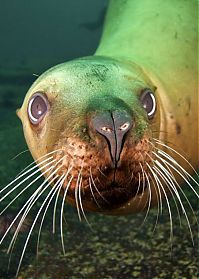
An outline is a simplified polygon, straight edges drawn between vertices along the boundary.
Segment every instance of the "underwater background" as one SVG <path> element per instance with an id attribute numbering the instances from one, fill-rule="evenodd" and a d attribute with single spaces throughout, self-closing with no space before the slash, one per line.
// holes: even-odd
<path id="1" fill-rule="evenodd" d="M 43 227 L 38 252 L 37 247 L 38 230 L 40 223 L 37 224 L 33 232 L 19 273 L 17 278 L 26 279 L 36 278 L 41 279 L 49 279 L 80 278 L 93 279 L 104 278 L 108 279 L 139 278 L 143 279 L 176 278 L 199 279 L 199 262 L 198 225 L 192 211 L 188 210 L 189 217 L 194 238 L 194 246 L 193 246 L 186 220 L 181 212 L 181 222 L 174 203 L 170 197 L 172 211 L 174 232 L 172 241 L 170 237 L 170 221 L 166 203 L 156 226 L 157 209 L 151 209 L 144 224 L 145 213 L 116 217 L 104 216 L 99 214 L 87 213 L 87 217 L 91 225 L 92 231 L 85 221 L 80 222 L 75 209 L 67 205 L 65 209 L 64 237 L 66 254 L 63 255 L 60 238 L 59 215 L 58 213 L 56 231 L 53 235 L 52 223 L 53 205 L 48 211 Z M 67 0 L 54 1 L 50 0 L 37 0 L 33 1 L 21 0 L 0 0 L 0 146 L 0 190 L 8 183 L 23 169 L 33 161 L 27 149 L 20 121 L 17 117 L 15 111 L 19 108 L 28 89 L 37 76 L 50 67 L 68 60 L 93 54 L 98 46 L 102 30 L 108 0 L 75 0 L 71 1 Z M 32 210 L 25 224 L 16 241 L 11 257 L 6 252 L 15 229 L 7 236 L 0 247 L 0 279 L 15 278 L 16 273 L 25 241 L 32 222 L 42 202 L 44 196 Z M 28 192 L 21 195 L 0 217 L 0 236 L 2 236 L 8 226 L 27 199 L 39 185 L 39 181 Z M 184 188 L 197 216 L 199 211 L 199 205 L 196 197 L 185 184 Z M 0 203 L 0 212 L 16 196 L 15 192 Z"/>

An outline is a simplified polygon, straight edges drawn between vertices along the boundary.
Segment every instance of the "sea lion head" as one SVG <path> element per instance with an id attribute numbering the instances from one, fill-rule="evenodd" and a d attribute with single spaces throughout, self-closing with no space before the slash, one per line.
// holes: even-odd
<path id="1" fill-rule="evenodd" d="M 48 154 L 52 157 L 52 169 L 46 172 L 46 167 L 41 170 L 47 178 L 53 170 L 53 177 L 61 178 L 61 191 L 63 195 L 67 191 L 66 199 L 72 204 L 88 210 L 104 212 L 108 214 L 121 214 L 138 211 L 146 207 L 150 195 L 154 190 L 149 169 L 152 162 L 152 132 L 159 130 L 159 118 L 158 99 L 155 92 L 155 87 L 141 69 L 135 64 L 105 57 L 94 56 L 79 59 L 56 66 L 46 72 L 37 79 L 28 92 L 22 106 L 18 111 L 18 115 L 22 120 L 25 137 L 30 150 L 34 158 L 38 162 Z M 157 201 L 157 195 L 153 195 L 152 203 Z"/>

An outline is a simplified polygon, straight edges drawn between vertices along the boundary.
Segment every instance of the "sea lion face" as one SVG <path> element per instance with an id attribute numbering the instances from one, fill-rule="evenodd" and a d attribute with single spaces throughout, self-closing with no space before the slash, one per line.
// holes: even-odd
<path id="1" fill-rule="evenodd" d="M 71 204 L 87 209 L 115 214 L 126 208 L 127 203 L 134 207 L 133 211 L 137 211 L 146 206 L 146 196 L 149 190 L 148 186 L 151 179 L 147 169 L 152 162 L 152 145 L 151 141 L 152 133 L 151 126 L 156 132 L 159 128 L 158 118 L 159 112 L 157 108 L 158 100 L 154 93 L 155 88 L 136 65 L 101 57 L 88 57 L 59 65 L 46 72 L 35 82 L 26 95 L 23 105 L 18 114 L 22 121 L 26 140 L 34 159 L 40 162 L 48 153 L 52 160 L 52 168 L 48 171 L 46 166 L 42 170 L 45 176 L 51 178 L 56 177 L 54 181 L 59 180 L 62 193 Z M 152 183 L 149 191 L 153 191 Z"/>

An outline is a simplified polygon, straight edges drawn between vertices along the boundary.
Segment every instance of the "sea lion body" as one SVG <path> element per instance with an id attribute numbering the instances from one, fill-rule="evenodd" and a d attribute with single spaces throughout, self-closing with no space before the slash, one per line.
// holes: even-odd
<path id="1" fill-rule="evenodd" d="M 164 131 L 168 134 L 161 134 L 163 141 L 172 142 L 188 156 L 188 160 L 196 167 L 198 167 L 198 107 L 198 61 L 197 48 L 198 44 L 197 25 L 198 16 L 197 11 L 198 0 L 188 1 L 167 1 L 161 2 L 158 0 L 149 1 L 145 0 L 137 1 L 125 1 L 122 6 L 120 1 L 111 1 L 109 8 L 101 43 L 96 51 L 96 55 L 104 55 L 114 57 L 126 57 L 140 66 L 157 88 L 157 93 L 160 97 L 162 102 L 161 107 L 162 112 L 161 121 L 162 123 L 160 131 Z M 192 127 L 192 132 L 189 128 Z"/>
<path id="2" fill-rule="evenodd" d="M 34 159 L 39 161 L 47 154 L 52 154 L 57 169 L 55 174 L 60 177 L 67 173 L 60 192 L 65 199 L 83 211 L 83 209 L 102 212 L 108 214 L 125 214 L 142 210 L 160 202 L 161 198 L 167 198 L 167 193 L 175 191 L 172 185 L 168 168 L 171 163 L 171 157 L 165 170 L 168 176 L 164 179 L 164 172 L 161 168 L 154 174 L 158 158 L 158 147 L 174 159 L 182 167 L 189 170 L 189 165 L 198 166 L 198 148 L 197 137 L 198 129 L 197 62 L 197 28 L 196 1 L 168 1 L 164 3 L 156 0 L 148 1 L 114 1 L 110 3 L 102 39 L 100 45 L 94 56 L 79 59 L 56 66 L 45 73 L 35 82 L 26 95 L 23 105 L 18 114 L 22 121 L 26 140 Z M 38 113 L 40 104 L 46 110 L 38 123 L 35 117 L 31 123 L 29 114 L 34 112 L 35 107 Z M 144 108 L 153 101 L 157 104 L 153 112 L 153 118 Z M 188 154 L 189 164 L 179 155 L 179 153 Z M 142 107 L 141 102 L 147 95 L 152 97 Z M 176 172 L 176 181 L 182 181 L 182 175 Z M 36 99 L 43 102 L 31 109 Z M 42 171 L 47 178 L 50 174 L 45 167 Z M 177 153 L 170 149 L 161 144 L 164 144 L 176 149 Z M 155 138 L 161 141 L 160 146 L 154 140 Z"/>

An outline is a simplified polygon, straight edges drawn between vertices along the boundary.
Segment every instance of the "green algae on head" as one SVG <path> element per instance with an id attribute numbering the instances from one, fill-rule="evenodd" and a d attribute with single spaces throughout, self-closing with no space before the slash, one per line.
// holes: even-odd
<path id="1" fill-rule="evenodd" d="M 53 152 L 53 158 L 58 162 L 56 175 L 61 176 L 70 171 L 62 184 L 63 191 L 68 190 L 67 198 L 70 203 L 77 204 L 76 193 L 81 186 L 81 204 L 84 209 L 117 214 L 123 211 L 125 203 L 138 198 L 137 204 L 133 211 L 139 211 L 144 205 L 140 200 L 140 196 L 135 197 L 137 193 L 147 195 L 147 187 L 141 190 L 140 185 L 142 181 L 140 173 L 146 166 L 145 162 L 151 162 L 150 156 L 147 156 L 147 152 L 151 152 L 150 140 L 151 136 L 150 123 L 156 126 L 157 131 L 159 127 L 158 116 L 159 112 L 156 107 L 155 88 L 139 67 L 131 62 L 95 56 L 79 59 L 65 63 L 50 69 L 37 80 L 30 89 L 18 114 L 22 120 L 26 139 L 29 147 L 35 160 Z M 38 121 L 31 121 L 32 117 L 38 118 Z M 50 175 L 46 171 L 46 176 Z"/>

